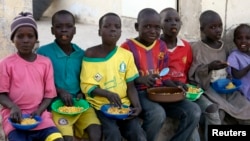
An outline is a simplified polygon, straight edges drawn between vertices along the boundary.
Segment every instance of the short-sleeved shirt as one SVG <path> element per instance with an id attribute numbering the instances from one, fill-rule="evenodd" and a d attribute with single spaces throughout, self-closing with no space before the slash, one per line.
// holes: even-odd
<path id="1" fill-rule="evenodd" d="M 168 74 L 166 75 L 172 80 L 174 80 L 179 81 L 183 83 L 187 83 L 188 72 L 190 67 L 192 63 L 193 56 L 192 55 L 192 50 L 190 44 L 186 41 L 182 39 L 178 38 L 177 39 L 177 43 L 176 47 L 172 49 L 168 49 L 169 61 L 168 66 L 170 70 Z"/>
<path id="2" fill-rule="evenodd" d="M 81 76 L 80 75 L 81 81 L 81 87 L 83 91 L 86 95 L 87 100 L 93 105 L 95 109 L 99 110 L 102 105 L 110 103 L 108 99 L 104 97 L 96 96 L 92 96 L 91 93 L 96 87 L 99 87 L 106 90 L 117 93 L 120 97 L 123 104 L 127 105 L 131 105 L 127 95 L 127 82 L 131 82 L 132 81 L 139 76 L 137 69 L 135 65 L 134 60 L 132 53 L 122 48 L 118 47 L 116 47 L 113 51 L 108 54 L 107 57 L 103 58 L 91 58 L 85 57 L 83 58 Z"/>
<path id="3" fill-rule="evenodd" d="M 69 55 L 65 54 L 63 50 L 60 48 L 56 42 L 52 42 L 52 43 L 42 46 L 37 50 L 37 53 L 45 56 L 49 57 L 52 62 L 54 71 L 55 72 L 54 74 L 55 84 L 57 88 L 61 88 L 72 94 L 73 96 L 77 96 L 75 95 L 80 92 L 80 77 L 82 59 L 84 55 L 84 50 L 83 50 L 75 44 L 72 44 L 72 48 L 75 50 Z"/>
<path id="4" fill-rule="evenodd" d="M 238 50 L 234 50 L 229 56 L 227 60 L 231 67 L 232 67 L 238 70 L 241 70 L 246 67 L 250 64 L 250 56 L 246 54 L 241 52 Z M 240 88 L 240 89 L 247 99 L 250 100 L 250 87 L 249 83 L 250 77 L 250 72 L 248 72 L 245 76 L 240 79 L 242 83 L 242 84 Z M 231 75 L 231 70 L 229 67 L 229 70 L 228 70 Z"/>
<path id="5" fill-rule="evenodd" d="M 4 59 L 0 63 L 0 93 L 8 93 L 8 96 L 13 103 L 14 103 L 21 109 L 22 113 L 29 114 L 37 110 L 39 106 L 44 98 L 54 98 L 56 95 L 56 91 L 54 83 L 53 72 L 51 61 L 46 57 L 39 55 L 38 54 L 36 60 L 32 62 L 28 62 L 23 59 L 17 54 L 13 54 Z M 6 135 L 8 135 L 10 131 L 15 130 L 8 121 L 10 114 L 10 109 L 3 107 L 1 111 L 2 117 L 3 128 Z M 45 111 L 41 114 L 43 121 L 35 128 L 32 130 L 37 130 L 47 128 L 55 125 L 51 117 L 51 113 Z"/>
<path id="6" fill-rule="evenodd" d="M 166 45 L 163 41 L 159 39 L 155 40 L 153 44 L 147 47 L 142 44 L 134 39 L 128 39 L 120 46 L 132 52 L 135 59 L 136 66 L 139 72 L 140 76 L 145 76 L 151 74 L 159 74 L 159 70 L 160 72 L 163 68 L 168 67 L 168 60 L 167 49 Z M 136 86 L 138 90 L 143 90 L 147 89 L 147 86 L 139 84 L 136 85 Z M 163 84 L 160 83 L 156 83 L 155 86 L 159 86 Z M 165 80 L 164 76 L 161 80 Z"/>

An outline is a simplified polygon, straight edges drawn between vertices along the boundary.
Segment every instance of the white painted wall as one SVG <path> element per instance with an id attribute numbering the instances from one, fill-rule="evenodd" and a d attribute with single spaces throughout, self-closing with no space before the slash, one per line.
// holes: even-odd
<path id="1" fill-rule="evenodd" d="M 51 17 L 53 13 L 61 9 L 65 9 L 70 11 L 74 13 L 80 23 L 91 24 L 97 25 L 100 17 L 105 13 L 110 12 L 114 12 L 120 15 L 123 19 L 123 25 L 126 27 L 132 27 L 131 30 L 133 30 L 134 21 L 137 16 L 138 12 L 143 8 L 148 7 L 156 9 L 159 13 L 163 8 L 170 7 L 177 8 L 177 0 L 159 0 L 155 1 L 149 0 L 107 0 L 103 1 L 95 0 L 54 0 L 51 6 L 47 10 L 44 14 L 44 16 Z M 179 10 L 183 24 L 180 33 L 180 37 L 185 38 L 189 40 L 196 40 L 200 38 L 199 29 L 199 15 L 204 11 L 209 9 L 214 10 L 219 13 L 222 18 L 224 25 L 224 29 L 226 30 L 235 25 L 242 22 L 248 22 L 248 16 L 250 12 L 248 9 L 248 5 L 250 5 L 250 0 L 241 0 L 240 2 L 237 0 L 178 0 L 179 4 Z"/>
<path id="2" fill-rule="evenodd" d="M 177 8 L 177 1 L 175 0 L 159 0 L 155 1 L 149 0 L 121 0 L 121 15 L 125 17 L 137 18 L 136 17 L 140 10 L 147 7 L 149 8 L 153 8 L 157 10 L 159 12 L 163 9 L 167 7 L 170 7 Z"/>
<path id="3" fill-rule="evenodd" d="M 104 14 L 108 12 L 114 12 L 118 14 L 121 14 L 121 0 L 101 0 L 103 1 L 97 0 L 54 0 L 52 4 L 47 10 L 44 14 L 44 16 L 52 17 L 50 16 L 54 15 L 52 14 L 59 10 L 64 9 L 68 10 L 75 14 L 76 18 L 77 18 L 78 22 L 83 23 L 93 24 L 97 24 L 100 17 Z"/>
<path id="4" fill-rule="evenodd" d="M 64 9 L 68 10 L 75 14 L 75 15 L 78 19 L 79 22 L 83 23 L 98 24 L 98 21 L 101 16 L 105 13 L 110 12 L 114 12 L 118 14 L 123 17 L 125 17 L 136 18 L 139 11 L 144 8 L 148 7 L 153 8 L 160 12 L 163 8 L 170 7 L 176 8 L 177 4 L 176 0 L 159 0 L 155 1 L 149 0 L 107 0 L 103 1 L 97 0 L 54 0 L 52 4 L 47 10 L 44 14 L 44 16 L 52 17 L 51 16 L 52 14 L 59 10 Z"/>

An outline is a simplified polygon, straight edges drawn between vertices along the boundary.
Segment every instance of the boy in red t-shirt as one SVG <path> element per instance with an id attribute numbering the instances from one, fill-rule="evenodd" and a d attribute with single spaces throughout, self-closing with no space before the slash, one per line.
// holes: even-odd
<path id="1" fill-rule="evenodd" d="M 170 69 L 170 71 L 167 76 L 172 80 L 174 80 L 179 81 L 183 83 L 187 83 L 187 80 L 188 72 L 192 62 L 192 50 L 190 44 L 185 40 L 181 39 L 177 37 L 181 27 L 181 20 L 178 13 L 175 9 L 171 8 L 166 8 L 160 12 L 161 20 L 161 25 L 163 33 L 160 37 L 160 39 L 164 41 L 167 45 L 169 58 L 168 62 L 168 66 Z"/>

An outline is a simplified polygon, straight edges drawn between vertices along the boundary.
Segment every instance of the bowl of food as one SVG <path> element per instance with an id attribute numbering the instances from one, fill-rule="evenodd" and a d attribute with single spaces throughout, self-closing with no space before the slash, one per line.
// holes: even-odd
<path id="1" fill-rule="evenodd" d="M 230 94 L 234 92 L 235 91 L 239 90 L 239 89 L 241 85 L 241 81 L 237 79 L 229 79 L 225 78 L 223 79 L 219 79 L 212 83 L 211 85 L 213 89 L 217 92 L 221 94 Z"/>
<path id="2" fill-rule="evenodd" d="M 147 89 L 148 97 L 151 100 L 157 102 L 177 102 L 185 99 L 185 95 L 184 91 L 180 88 L 176 87 L 155 87 Z"/>
<path id="3" fill-rule="evenodd" d="M 10 118 L 8 118 L 8 120 L 14 128 L 21 130 L 30 130 L 35 128 L 42 122 L 42 118 L 39 116 L 35 116 L 33 117 L 32 118 L 30 114 L 22 114 L 22 118 L 20 122 L 20 123 L 15 122 Z"/>
<path id="4" fill-rule="evenodd" d="M 194 101 L 200 98 L 200 97 L 204 92 L 204 90 L 200 88 L 199 88 L 196 86 L 189 84 L 187 84 L 188 90 L 186 93 L 186 98 L 190 100 L 190 101 Z"/>
<path id="5" fill-rule="evenodd" d="M 100 109 L 105 116 L 116 119 L 125 119 L 129 117 L 129 116 L 132 112 L 129 106 L 125 105 L 123 105 L 120 107 L 116 106 L 112 104 L 106 104 L 102 106 L 101 109 Z"/>
<path id="6" fill-rule="evenodd" d="M 74 98 L 73 101 L 73 106 L 69 106 L 63 105 L 65 104 L 61 101 L 63 100 L 58 99 L 52 103 L 51 107 L 53 111 L 54 111 L 60 114 L 69 115 L 76 115 L 81 113 L 85 111 L 89 108 L 89 104 L 86 100 L 82 99 L 77 100 L 79 99 Z"/>

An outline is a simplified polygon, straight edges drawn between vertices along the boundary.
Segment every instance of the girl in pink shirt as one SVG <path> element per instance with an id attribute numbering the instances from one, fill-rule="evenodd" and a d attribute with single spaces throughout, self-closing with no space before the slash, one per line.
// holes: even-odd
<path id="1" fill-rule="evenodd" d="M 54 84 L 52 64 L 48 58 L 38 55 L 33 53 L 33 49 L 36 42 L 38 38 L 37 30 L 37 26 L 31 14 L 29 13 L 20 13 L 14 20 L 11 25 L 11 39 L 18 52 L 5 58 L 0 62 L 0 103 L 3 107 L 1 110 L 3 128 L 6 135 L 9 141 L 34 141 L 32 140 L 41 141 L 63 141 L 62 136 L 59 132 L 54 123 L 52 119 L 51 114 L 46 110 L 52 99 L 56 96 L 56 92 Z M 30 114 L 32 117 L 37 115 L 42 117 L 42 122 L 35 128 L 31 131 L 21 130 L 16 130 L 12 126 L 8 121 L 8 118 L 15 122 L 19 122 L 20 124 L 22 114 Z"/>

